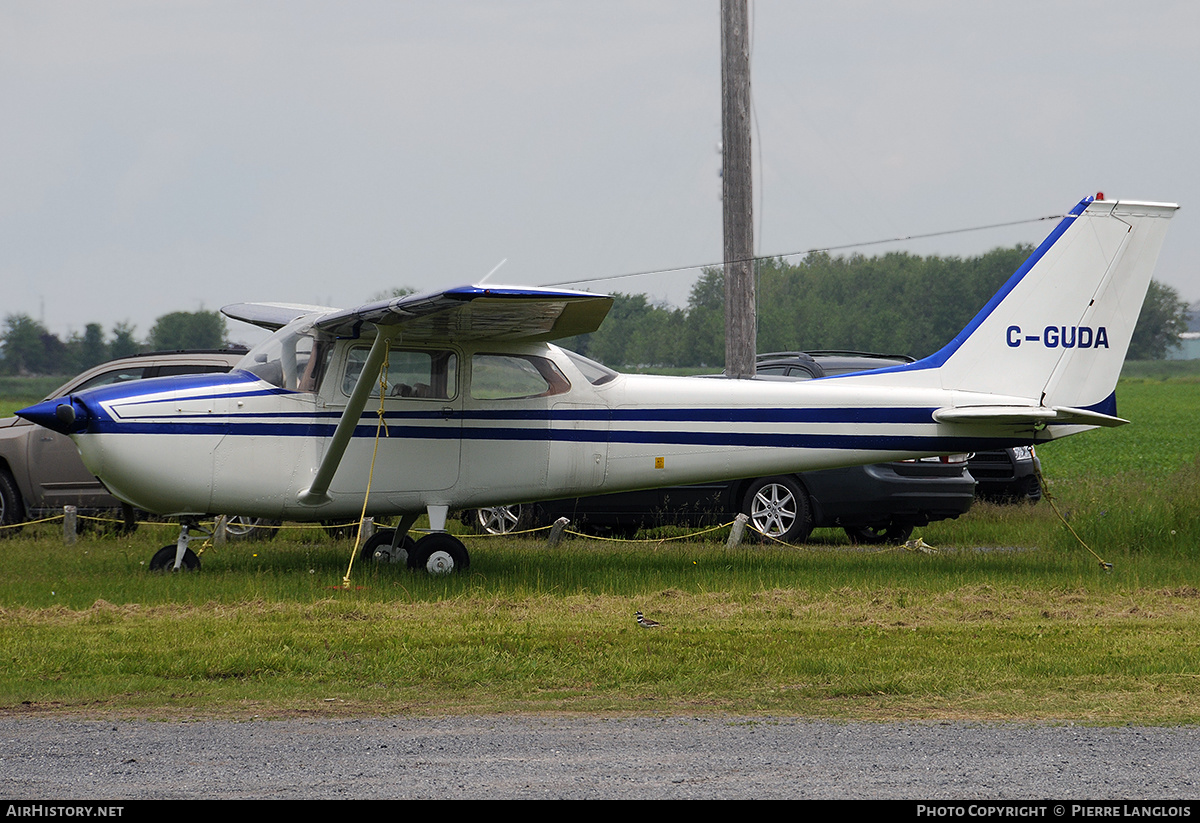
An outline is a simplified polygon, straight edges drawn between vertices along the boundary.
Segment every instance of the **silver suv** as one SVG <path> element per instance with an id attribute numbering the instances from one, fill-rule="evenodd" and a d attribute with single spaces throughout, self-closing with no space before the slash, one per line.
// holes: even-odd
<path id="1" fill-rule="evenodd" d="M 16 417 L 0 419 L 0 526 L 9 526 L 48 514 L 61 512 L 63 505 L 75 505 L 81 512 L 120 511 L 127 526 L 133 522 L 133 510 L 109 494 L 98 479 L 85 468 L 70 438 Z M 243 347 L 224 350 L 150 353 L 116 360 L 93 367 L 65 384 L 44 399 L 49 400 L 92 387 L 148 378 L 185 374 L 228 372 L 247 353 Z M 13 529 L 0 529 L 0 536 L 11 533 Z"/>

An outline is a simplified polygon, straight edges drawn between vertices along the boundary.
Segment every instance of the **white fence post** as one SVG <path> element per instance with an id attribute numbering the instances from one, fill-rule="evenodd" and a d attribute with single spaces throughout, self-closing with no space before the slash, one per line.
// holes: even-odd
<path id="1" fill-rule="evenodd" d="M 565 517 L 559 517 L 551 527 L 548 538 L 548 547 L 553 548 L 557 546 L 562 539 L 564 532 L 570 521 Z"/>
<path id="2" fill-rule="evenodd" d="M 733 549 L 742 542 L 746 526 L 748 522 L 748 517 L 745 513 L 740 513 L 735 517 L 727 543 L 727 548 Z"/>
<path id="3" fill-rule="evenodd" d="M 65 545 L 75 545 L 77 537 L 77 525 L 78 521 L 77 508 L 71 505 L 64 506 L 63 537 Z"/>

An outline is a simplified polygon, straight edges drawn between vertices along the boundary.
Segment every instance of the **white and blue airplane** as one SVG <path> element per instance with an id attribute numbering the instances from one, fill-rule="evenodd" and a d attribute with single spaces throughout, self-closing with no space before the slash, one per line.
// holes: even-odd
<path id="1" fill-rule="evenodd" d="M 621 374 L 548 342 L 597 329 L 611 305 L 611 297 L 561 289 L 473 286 L 382 301 L 347 310 L 283 304 L 235 304 L 223 313 L 275 331 L 229 374 L 159 378 L 97 388 L 23 409 L 18 415 L 73 437 L 86 466 L 119 498 L 147 511 L 184 518 L 180 539 L 155 555 L 157 568 L 198 568 L 186 531 L 202 516 L 233 514 L 300 521 L 399 515 L 398 528 L 382 530 L 363 548 L 363 557 L 406 560 L 410 566 L 440 573 L 469 566 L 467 549 L 444 530 L 449 510 L 776 474 L 1030 444 L 1127 422 L 1116 416 L 1115 387 L 1174 204 L 1088 198 L 1073 208 L 962 332 L 936 354 L 907 365 L 798 383 Z M 415 541 L 407 534 L 421 513 L 427 514 L 432 532 Z"/>

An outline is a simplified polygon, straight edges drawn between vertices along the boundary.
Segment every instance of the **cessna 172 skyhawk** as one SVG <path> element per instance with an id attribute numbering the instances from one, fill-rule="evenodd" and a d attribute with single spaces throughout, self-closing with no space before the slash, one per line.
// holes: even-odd
<path id="1" fill-rule="evenodd" d="M 597 329 L 611 305 L 611 297 L 558 289 L 476 286 L 386 300 L 346 311 L 279 304 L 237 304 L 222 309 L 226 315 L 276 331 L 227 375 L 169 377 L 101 387 L 26 408 L 19 415 L 73 437 L 85 463 L 116 496 L 142 509 L 184 517 L 180 541 L 159 553 L 157 566 L 196 568 L 199 562 L 187 547 L 187 524 L 204 515 L 234 514 L 303 521 L 356 517 L 364 510 L 374 516 L 401 515 L 398 528 L 381 531 L 364 549 L 364 556 L 406 559 L 410 566 L 445 571 L 468 566 L 467 549 L 444 529 L 449 510 L 869 463 L 1034 443 L 1127 422 L 1115 416 L 1115 386 L 1174 205 L 1088 198 L 1071 211 L 961 333 L 939 352 L 912 364 L 798 383 L 623 375 L 547 342 Z M 428 513 L 432 533 L 414 541 L 407 533 L 421 513 Z"/>

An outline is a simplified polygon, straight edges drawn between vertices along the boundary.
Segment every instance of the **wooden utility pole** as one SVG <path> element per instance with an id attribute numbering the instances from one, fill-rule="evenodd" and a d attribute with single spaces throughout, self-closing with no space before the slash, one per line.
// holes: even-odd
<path id="1" fill-rule="evenodd" d="M 747 0 L 721 0 L 722 84 L 722 116 L 723 124 L 722 157 L 726 358 L 725 373 L 730 377 L 749 378 L 756 374 L 756 306 L 753 258 L 751 135 L 749 48 Z"/>

